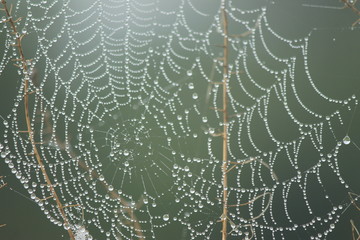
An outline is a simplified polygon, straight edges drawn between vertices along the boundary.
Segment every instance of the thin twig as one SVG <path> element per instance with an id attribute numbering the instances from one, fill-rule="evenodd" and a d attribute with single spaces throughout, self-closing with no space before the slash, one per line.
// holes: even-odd
<path id="1" fill-rule="evenodd" d="M 356 209 L 360 211 L 360 207 L 356 204 L 357 197 L 358 199 L 360 196 L 357 194 L 350 192 L 348 192 L 348 194 L 351 200 L 351 202 L 356 208 Z M 356 199 L 353 198 L 354 195 Z"/>
<path id="2" fill-rule="evenodd" d="M 352 227 L 352 239 L 355 240 L 359 240 L 360 238 L 360 234 L 354 223 L 354 222 L 351 218 L 350 222 Z M 356 231 L 357 236 L 356 238 L 355 233 Z"/>
<path id="3" fill-rule="evenodd" d="M 0 189 L 1 189 L 6 186 L 7 186 L 7 183 L 3 183 L 5 184 L 0 185 Z"/>
<path id="4" fill-rule="evenodd" d="M 228 180 L 227 176 L 228 164 L 228 152 L 227 148 L 228 136 L 228 117 L 227 104 L 228 98 L 227 94 L 228 78 L 228 53 L 229 55 L 228 48 L 228 25 L 227 16 L 225 8 L 225 0 L 222 3 L 221 12 L 222 16 L 223 30 L 224 35 L 223 46 L 223 76 L 223 99 L 222 97 L 223 105 L 223 130 L 222 134 L 223 138 L 223 154 L 222 159 L 223 157 L 222 163 L 223 162 L 222 166 L 223 178 L 223 211 L 222 216 L 225 216 L 222 219 L 222 240 L 227 240 L 227 227 L 228 221 L 227 223 L 228 209 Z"/>
<path id="5" fill-rule="evenodd" d="M 63 219 L 65 225 L 69 226 L 69 222 L 66 215 L 65 211 L 63 210 L 63 206 L 56 192 L 46 171 L 45 167 L 38 151 L 34 140 L 33 133 L 29 111 L 29 76 L 27 62 L 24 55 L 23 50 L 22 43 L 22 39 L 25 35 L 19 35 L 15 23 L 21 20 L 21 17 L 14 21 L 11 14 L 12 10 L 12 5 L 9 11 L 5 0 L 1 0 L 7 19 L 4 21 L 9 23 L 13 32 L 12 32 L 16 37 L 16 44 L 13 45 L 18 49 L 18 51 L 20 58 L 17 59 L 22 63 L 20 67 L 23 71 L 24 75 L 24 101 L 26 124 L 30 142 L 32 146 L 35 157 L 39 165 L 46 182 L 50 189 L 51 194 L 53 195 L 59 211 Z M 71 228 L 67 229 L 70 239 L 74 240 L 75 238 Z"/>
<path id="6" fill-rule="evenodd" d="M 358 9 L 357 8 L 355 5 L 357 2 L 357 0 L 356 0 L 352 3 L 351 3 L 347 0 L 341 0 L 344 4 L 344 8 L 348 8 L 352 10 L 355 13 L 360 16 L 360 10 Z M 353 28 L 357 23 L 360 23 L 360 18 L 358 18 L 352 25 Z"/>

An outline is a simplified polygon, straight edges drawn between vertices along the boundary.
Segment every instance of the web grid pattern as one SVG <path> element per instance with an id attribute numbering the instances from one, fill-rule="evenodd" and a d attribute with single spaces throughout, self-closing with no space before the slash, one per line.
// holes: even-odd
<path id="1" fill-rule="evenodd" d="M 25 127 L 23 81 L 18 81 L 18 93 L 14 99 L 12 112 L 4 119 L 5 132 L 3 142 L 5 146 L 1 154 L 30 196 L 53 223 L 75 232 L 76 239 L 158 239 L 165 230 L 180 226 L 186 239 L 213 239 L 220 236 L 220 221 L 226 216 L 230 224 L 229 239 L 290 239 L 295 236 L 305 236 L 310 239 L 323 239 L 333 230 L 350 201 L 347 193 L 352 191 L 341 173 L 338 155 L 352 141 L 339 127 L 348 123 L 359 101 L 355 95 L 342 99 L 329 98 L 317 86 L 308 67 L 308 53 L 311 34 L 299 39 L 286 39 L 274 31 L 267 17 L 268 1 L 248 2 L 245 9 L 237 0 L 207 4 L 203 1 L 182 0 L 175 3 L 146 0 L 90 0 L 85 3 L 77 1 L 28 1 L 14 4 L 15 16 L 27 16 L 17 27 L 37 44 L 28 53 L 33 60 L 29 62 L 30 90 L 35 92 L 30 97 L 29 109 L 34 137 L 42 160 L 64 207 L 70 223 L 65 225 L 32 151 L 31 144 L 23 132 Z M 230 46 L 228 96 L 229 118 L 227 148 L 230 160 L 228 197 L 229 201 L 229 215 L 221 217 L 223 185 L 221 165 L 222 87 L 218 84 L 223 78 L 222 40 L 228 38 Z M 17 52 L 10 44 L 15 40 L 4 24 L 0 33 L 6 44 L 0 65 L 0 74 L 4 74 Z M 231 35 L 224 36 L 221 12 L 222 6 L 226 9 Z M 307 94 L 315 96 L 324 108 L 308 103 Z M 274 41 L 280 48 L 271 46 Z"/>

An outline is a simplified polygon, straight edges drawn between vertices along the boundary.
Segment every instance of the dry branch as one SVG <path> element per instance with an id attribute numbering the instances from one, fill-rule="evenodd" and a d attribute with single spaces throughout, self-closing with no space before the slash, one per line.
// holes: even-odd
<path id="1" fill-rule="evenodd" d="M 5 0 L 0 0 L 4 8 L 2 9 L 5 13 L 7 18 L 4 22 L 8 22 L 13 32 L 12 32 L 16 37 L 16 42 L 13 46 L 17 48 L 20 57 L 17 60 L 22 64 L 17 66 L 23 70 L 24 78 L 24 107 L 27 129 L 29 140 L 32 146 L 33 152 L 47 184 L 54 199 L 56 203 L 58 209 L 64 221 L 64 225 L 69 226 L 69 222 L 65 212 L 63 208 L 64 208 L 60 200 L 47 173 L 44 165 L 39 153 L 34 139 L 30 116 L 29 111 L 29 79 L 30 79 L 28 71 L 28 60 L 26 60 L 23 52 L 22 41 L 24 35 L 20 35 L 17 30 L 16 23 L 22 19 L 18 18 L 17 20 L 13 20 L 11 13 L 12 11 L 12 4 L 9 11 L 7 4 Z M 75 240 L 74 234 L 70 228 L 67 229 L 70 239 Z"/>
<path id="2" fill-rule="evenodd" d="M 360 11 L 356 6 L 355 6 L 358 0 L 353 1 L 352 3 L 347 0 L 341 0 L 344 4 L 344 8 L 348 8 L 352 10 L 353 12 L 359 16 L 360 16 Z M 352 26 L 353 28 L 356 24 L 360 23 L 360 17 L 352 24 Z"/>
<path id="3" fill-rule="evenodd" d="M 223 1 L 221 10 L 223 27 L 224 39 L 223 46 L 223 86 L 223 96 L 222 100 L 223 104 L 223 133 L 222 131 L 223 143 L 222 169 L 223 177 L 223 211 L 222 216 L 225 216 L 221 219 L 222 221 L 222 240 L 227 240 L 228 208 L 228 180 L 227 176 L 228 164 L 228 152 L 227 148 L 228 136 L 228 117 L 227 104 L 228 98 L 227 94 L 228 76 L 228 63 L 229 57 L 228 40 L 227 35 L 228 37 L 228 27 L 227 14 L 225 8 L 225 1 Z"/>
<path id="4" fill-rule="evenodd" d="M 358 230 L 355 225 L 354 221 L 352 220 L 350 220 L 351 225 L 352 229 L 352 240 L 359 240 L 360 238 L 360 234 Z"/>

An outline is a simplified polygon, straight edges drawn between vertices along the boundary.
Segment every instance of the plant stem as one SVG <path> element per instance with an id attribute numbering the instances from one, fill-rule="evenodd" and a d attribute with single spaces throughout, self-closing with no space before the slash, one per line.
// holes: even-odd
<path id="1" fill-rule="evenodd" d="M 228 123 L 227 100 L 228 102 L 227 95 L 228 73 L 229 73 L 228 64 L 228 25 L 226 12 L 225 7 L 225 2 L 224 0 L 221 10 L 222 15 L 224 40 L 223 45 L 224 43 L 223 58 L 223 154 L 222 158 L 223 158 L 222 162 L 223 184 L 223 202 L 222 225 L 222 240 L 227 240 L 227 230 L 228 202 L 228 183 L 227 179 L 228 159 L 227 143 L 228 139 Z"/>
<path id="2" fill-rule="evenodd" d="M 16 35 L 16 44 L 14 45 L 18 50 L 20 58 L 18 60 L 22 63 L 21 67 L 20 67 L 24 74 L 24 106 L 27 129 L 27 134 L 28 132 L 30 142 L 32 146 L 33 152 L 47 184 L 50 190 L 51 194 L 55 201 L 58 209 L 64 221 L 64 225 L 69 226 L 69 222 L 65 213 L 64 208 L 58 196 L 48 175 L 42 160 L 37 149 L 34 139 L 29 111 L 29 81 L 30 77 L 29 76 L 27 62 L 24 55 L 22 46 L 21 42 L 24 35 L 17 35 L 19 34 L 16 27 L 15 22 L 21 20 L 19 19 L 15 21 L 12 19 L 11 10 L 9 11 L 5 0 L 1 0 L 1 2 L 4 7 L 3 12 L 4 10 L 8 19 L 5 21 L 8 21 L 13 31 L 12 33 Z M 71 240 L 75 239 L 74 235 L 70 227 L 67 230 Z"/>

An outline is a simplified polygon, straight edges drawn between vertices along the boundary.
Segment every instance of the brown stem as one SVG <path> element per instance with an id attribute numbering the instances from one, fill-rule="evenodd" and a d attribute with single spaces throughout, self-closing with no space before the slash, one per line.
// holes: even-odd
<path id="1" fill-rule="evenodd" d="M 359 240 L 360 238 L 360 234 L 358 230 L 355 225 L 354 221 L 351 219 L 350 221 L 352 229 L 352 240 Z M 357 234 L 357 238 L 356 236 Z"/>
<path id="2" fill-rule="evenodd" d="M 0 185 L 0 189 L 6 186 L 7 184 L 8 183 L 3 183 L 5 184 Z"/>
<path id="3" fill-rule="evenodd" d="M 345 5 L 344 8 L 349 8 L 355 13 L 358 15 L 360 15 L 360 10 L 355 7 L 355 5 L 358 0 L 356 0 L 352 3 L 351 3 L 347 0 L 341 0 L 344 4 Z M 360 18 L 359 18 L 352 24 L 352 28 L 353 27 L 360 22 Z"/>
<path id="4" fill-rule="evenodd" d="M 348 9 L 349 8 L 358 15 L 360 15 L 360 10 L 359 10 L 355 7 L 355 3 L 357 2 L 351 3 L 347 0 L 341 0 L 345 5 Z"/>
<path id="5" fill-rule="evenodd" d="M 57 205 L 57 207 L 63 219 L 65 226 L 69 226 L 69 222 L 65 213 L 64 208 L 57 194 L 47 173 L 45 167 L 38 151 L 34 140 L 33 133 L 31 126 L 31 121 L 29 113 L 29 76 L 28 71 L 27 62 L 24 55 L 22 46 L 21 41 L 24 35 L 17 36 L 19 34 L 16 27 L 15 22 L 20 20 L 19 19 L 15 21 L 12 19 L 11 10 L 9 11 L 5 0 L 0 0 L 4 7 L 3 11 L 4 10 L 8 19 L 6 20 L 10 25 L 13 31 L 12 33 L 16 36 L 16 44 L 14 45 L 18 50 L 20 58 L 16 60 L 21 61 L 21 68 L 24 74 L 24 106 L 27 129 L 28 134 L 30 142 L 32 146 L 33 152 L 42 172 L 43 175 L 53 197 Z M 70 237 L 70 239 L 75 240 L 74 235 L 70 227 L 67 231 Z"/>
<path id="6" fill-rule="evenodd" d="M 228 153 L 227 149 L 228 133 L 228 118 L 227 103 L 228 99 L 227 95 L 228 77 L 228 70 L 229 72 L 228 65 L 228 26 L 227 17 L 225 9 L 225 5 L 222 5 L 221 11 L 222 15 L 223 23 L 223 35 L 224 33 L 223 52 L 224 55 L 223 58 L 223 105 L 223 153 L 222 159 L 223 165 L 222 163 L 223 183 L 223 210 L 222 217 L 223 215 L 222 222 L 222 240 L 227 240 L 227 227 L 228 221 L 227 223 L 228 209 L 228 181 L 227 177 L 228 163 Z M 221 4 L 225 4 L 225 0 L 224 2 Z"/>
<path id="7" fill-rule="evenodd" d="M 360 205 L 359 207 L 356 203 L 357 198 L 359 198 L 359 195 L 351 192 L 348 192 L 349 197 L 351 200 L 351 202 L 359 212 L 360 210 Z M 354 195 L 355 199 L 353 197 Z"/>
<path id="8" fill-rule="evenodd" d="M 223 145 L 222 168 L 223 178 L 222 182 L 223 188 L 223 212 L 221 216 L 222 226 L 222 240 L 226 240 L 228 235 L 227 230 L 228 220 L 228 178 L 227 174 L 233 169 L 234 169 L 236 165 L 228 168 L 229 164 L 234 162 L 229 162 L 228 157 L 228 151 L 227 147 L 228 139 L 228 117 L 229 119 L 228 110 L 228 95 L 227 91 L 229 80 L 229 73 L 234 74 L 233 72 L 229 72 L 229 45 L 228 38 L 233 37 L 237 38 L 245 37 L 253 33 L 255 29 L 259 26 L 260 20 L 258 19 L 253 30 L 250 30 L 244 33 L 236 35 L 228 35 L 228 24 L 227 15 L 225 7 L 225 0 L 222 1 L 221 11 L 223 27 L 223 32 L 224 36 L 222 48 L 223 48 L 223 56 L 221 59 L 223 62 L 223 80 L 221 83 L 223 87 L 223 100 L 222 98 L 223 105 L 222 109 L 214 109 L 214 110 L 223 112 L 223 132 L 217 135 L 222 135 L 223 139 Z M 253 161 L 256 159 L 251 159 L 241 164 L 245 164 Z M 260 217 L 266 211 L 267 207 L 257 218 Z M 261 161 L 261 163 L 270 169 L 268 165 Z M 277 179 L 276 174 L 274 179 Z"/>

